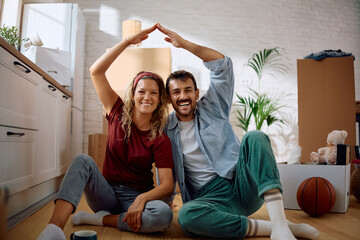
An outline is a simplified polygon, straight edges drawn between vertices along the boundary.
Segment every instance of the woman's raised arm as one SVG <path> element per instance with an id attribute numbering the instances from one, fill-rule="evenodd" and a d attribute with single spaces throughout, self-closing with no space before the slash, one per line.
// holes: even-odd
<path id="1" fill-rule="evenodd" d="M 97 59 L 89 69 L 94 86 L 99 97 L 105 109 L 106 113 L 109 113 L 115 103 L 118 96 L 114 90 L 111 87 L 106 77 L 105 73 L 110 66 L 115 60 L 126 48 L 132 44 L 137 44 L 148 38 L 148 35 L 156 29 L 156 24 L 151 27 L 143 30 L 142 31 L 127 38 L 118 43 L 110 49 L 103 54 L 99 59 Z M 121 79 L 122 76 L 118 76 L 121 81 L 126 81 L 125 79 Z"/>

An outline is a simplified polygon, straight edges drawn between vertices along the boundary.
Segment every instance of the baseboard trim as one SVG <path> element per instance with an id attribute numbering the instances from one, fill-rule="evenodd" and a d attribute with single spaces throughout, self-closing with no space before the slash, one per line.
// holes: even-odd
<path id="1" fill-rule="evenodd" d="M 8 219 L 7 220 L 8 225 L 8 229 L 10 229 L 14 227 L 28 217 L 33 214 L 51 201 L 54 200 L 57 195 L 57 192 L 56 192 L 54 193 L 53 193 L 39 201 L 27 208 L 15 215 Z"/>

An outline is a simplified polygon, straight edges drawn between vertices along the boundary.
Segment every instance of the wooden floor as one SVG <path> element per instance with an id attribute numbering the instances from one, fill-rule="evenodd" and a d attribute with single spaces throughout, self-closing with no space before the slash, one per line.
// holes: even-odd
<path id="1" fill-rule="evenodd" d="M 333 213 L 328 213 L 318 218 L 312 218 L 302 211 L 292 210 L 286 210 L 287 217 L 290 221 L 298 223 L 303 222 L 310 224 L 320 230 L 320 240 L 351 240 L 360 239 L 360 203 L 351 195 L 350 202 L 350 206 L 348 210 L 345 214 Z M 71 233 L 79 230 L 90 229 L 96 231 L 98 235 L 98 240 L 128 239 L 132 240 L 145 239 L 155 240 L 156 239 L 190 239 L 185 236 L 177 222 L 177 216 L 181 203 L 180 197 L 176 196 L 175 203 L 179 205 L 174 210 L 174 218 L 171 227 L 163 233 L 147 234 L 138 234 L 120 231 L 115 228 L 85 225 L 81 226 L 73 226 L 69 220 L 64 229 L 65 234 L 68 240 Z M 34 214 L 13 228 L 8 231 L 7 236 L 8 240 L 36 239 L 42 230 L 47 225 L 54 206 L 52 201 Z M 258 212 L 251 216 L 251 218 L 268 220 L 267 214 L 265 205 Z M 77 211 L 87 211 L 91 212 L 83 196 Z M 268 239 L 270 238 L 258 237 L 250 239 Z M 204 240 L 207 238 L 197 238 Z"/>

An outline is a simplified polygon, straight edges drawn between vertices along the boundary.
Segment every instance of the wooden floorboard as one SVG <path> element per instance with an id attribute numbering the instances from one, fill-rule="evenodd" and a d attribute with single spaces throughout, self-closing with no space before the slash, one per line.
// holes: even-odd
<path id="1" fill-rule="evenodd" d="M 290 221 L 299 223 L 302 222 L 310 224 L 320 230 L 320 240 L 337 240 L 341 239 L 352 240 L 360 240 L 360 203 L 351 195 L 349 209 L 345 214 L 333 213 L 328 213 L 318 218 L 312 218 L 302 211 L 292 210 L 286 210 L 286 216 Z M 123 239 L 136 240 L 145 239 L 149 240 L 162 239 L 168 239 L 189 240 L 181 229 L 177 222 L 177 216 L 181 203 L 180 197 L 178 195 L 175 200 L 179 206 L 174 209 L 174 217 L 172 225 L 164 233 L 144 234 L 138 234 L 120 231 L 115 228 L 99 226 L 81 225 L 83 226 L 73 226 L 69 220 L 64 229 L 65 234 L 68 240 L 71 233 L 79 230 L 90 229 L 98 232 L 98 240 L 108 240 Z M 54 205 L 52 201 L 41 209 L 8 231 L 7 238 L 9 240 L 36 239 L 42 230 L 47 224 L 50 218 Z M 264 205 L 260 210 L 251 216 L 251 218 L 268 220 L 267 211 Z M 77 211 L 87 211 L 91 212 L 86 202 L 84 196 L 81 200 Z M 263 237 L 252 238 L 257 240 L 270 239 Z M 207 238 L 190 238 L 204 240 Z"/>

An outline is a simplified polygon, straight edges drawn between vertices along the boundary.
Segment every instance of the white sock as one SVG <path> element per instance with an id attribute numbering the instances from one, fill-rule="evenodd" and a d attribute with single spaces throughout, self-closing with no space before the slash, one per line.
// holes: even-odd
<path id="1" fill-rule="evenodd" d="M 293 234 L 297 237 L 309 239 L 316 239 L 319 237 L 319 233 L 317 229 L 307 224 L 303 223 L 299 223 L 299 224 L 288 221 L 288 223 L 289 227 Z"/>
<path id="2" fill-rule="evenodd" d="M 272 229 L 271 222 L 269 221 L 262 220 L 248 219 L 248 228 L 246 236 L 252 237 L 261 236 L 270 236 L 272 231 Z M 319 237 L 319 233 L 317 229 L 307 224 L 303 223 L 298 224 L 288 221 L 288 225 L 291 231 L 295 237 L 309 239 L 316 239 Z"/>
<path id="3" fill-rule="evenodd" d="M 104 216 L 109 215 L 110 215 L 110 213 L 106 211 L 100 211 L 94 214 L 89 213 L 82 211 L 80 211 L 72 217 L 72 224 L 77 225 L 83 224 L 96 225 L 103 225 L 102 220 Z"/>
<path id="4" fill-rule="evenodd" d="M 274 189 L 264 193 L 264 198 L 267 210 L 270 218 L 271 224 L 271 233 L 270 238 L 273 240 L 296 240 L 288 225 L 284 210 L 282 196 L 279 190 L 278 189 Z"/>
<path id="5" fill-rule="evenodd" d="M 271 223 L 268 221 L 262 220 L 248 219 L 248 229 L 246 235 L 247 236 L 251 237 L 262 236 L 270 236 L 271 232 Z"/>
<path id="6" fill-rule="evenodd" d="M 41 233 L 37 239 L 38 240 L 66 240 L 64 233 L 61 228 L 53 224 L 48 224 Z"/>

